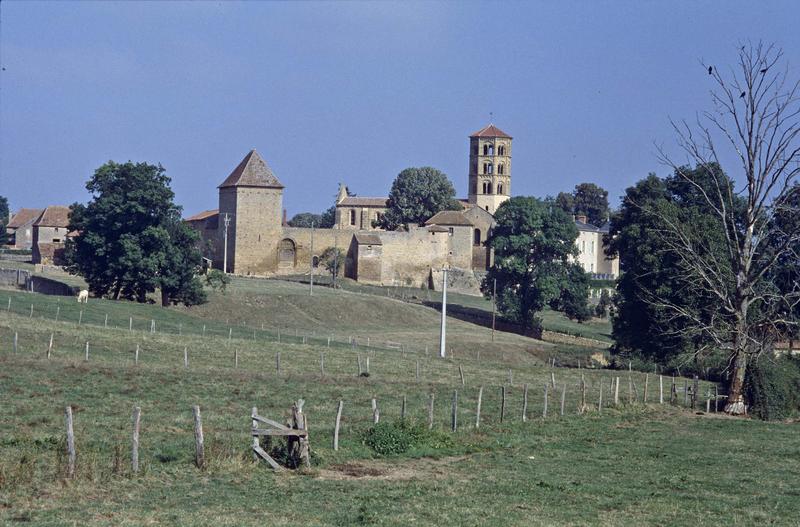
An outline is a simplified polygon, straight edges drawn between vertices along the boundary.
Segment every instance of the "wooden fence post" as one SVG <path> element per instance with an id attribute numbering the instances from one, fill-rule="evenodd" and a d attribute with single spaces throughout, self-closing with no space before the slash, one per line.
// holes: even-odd
<path id="1" fill-rule="evenodd" d="M 462 387 L 465 386 L 465 380 L 464 375 L 463 368 L 460 364 L 459 367 L 459 371 L 461 383 Z"/>
<path id="2" fill-rule="evenodd" d="M 481 385 L 478 392 L 476 412 L 476 418 L 475 427 L 477 430 L 480 426 L 481 409 L 482 399 L 483 388 Z"/>
<path id="3" fill-rule="evenodd" d="M 523 422 L 527 422 L 527 418 L 528 396 L 528 385 L 526 382 L 523 386 L 523 396 L 522 419 Z"/>
<path id="4" fill-rule="evenodd" d="M 55 317 L 55 321 L 57 322 L 59 318 L 60 312 L 60 304 L 57 308 Z"/>
<path id="5" fill-rule="evenodd" d="M 718 413 L 718 404 L 719 398 L 718 387 L 715 383 L 714 388 L 714 408 L 715 413 Z"/>
<path id="6" fill-rule="evenodd" d="M 199 405 L 194 405 L 193 408 L 194 424 L 195 446 L 195 464 L 199 469 L 203 469 L 205 464 L 204 451 L 204 441 L 200 409 Z"/>
<path id="7" fill-rule="evenodd" d="M 370 374 L 370 358 L 368 354 L 366 357 L 365 364 L 367 376 L 368 375 Z"/>
<path id="8" fill-rule="evenodd" d="M 509 386 L 513 386 L 513 373 L 511 369 L 508 369 L 508 382 Z"/>
<path id="9" fill-rule="evenodd" d="M 453 396 L 452 404 L 451 421 L 451 431 L 456 433 L 457 429 L 457 423 L 458 401 L 458 391 L 454 389 Z"/>
<path id="10" fill-rule="evenodd" d="M 543 411 L 542 417 L 545 418 L 547 417 L 548 403 L 548 391 L 549 385 L 545 384 L 544 392 L 544 396 Z"/>
<path id="11" fill-rule="evenodd" d="M 599 384 L 599 389 L 598 410 L 598 414 L 602 414 L 603 398 L 603 388 L 604 386 L 602 380 Z"/>
<path id="12" fill-rule="evenodd" d="M 416 367 L 415 378 L 418 383 L 420 379 L 420 364 L 419 360 L 416 360 Z"/>
<path id="13" fill-rule="evenodd" d="M 137 342 L 135 351 L 134 364 L 137 365 L 138 365 L 139 355 L 139 345 Z"/>
<path id="14" fill-rule="evenodd" d="M 188 367 L 189 363 L 188 360 L 188 347 L 185 346 L 184 351 L 184 367 Z"/>
<path id="15" fill-rule="evenodd" d="M 584 374 L 581 374 L 581 400 L 580 409 L 579 413 L 583 414 L 587 410 L 586 399 L 586 383 Z"/>
<path id="16" fill-rule="evenodd" d="M 106 312 L 104 320 L 104 328 L 107 328 L 108 326 L 108 315 Z"/>
<path id="17" fill-rule="evenodd" d="M 710 405 L 711 401 L 710 388 L 707 389 L 706 408 L 706 413 L 710 413 Z"/>
<path id="18" fill-rule="evenodd" d="M 506 407 L 506 397 L 507 395 L 506 390 L 506 386 L 504 385 L 502 386 L 501 387 L 501 401 L 500 416 L 500 420 L 501 424 L 504 420 Z"/>
<path id="19" fill-rule="evenodd" d="M 688 380 L 684 378 L 684 406 L 688 406 L 689 404 L 689 399 Z"/>
<path id="20" fill-rule="evenodd" d="M 14 334 L 13 345 L 13 352 L 15 355 L 18 351 L 18 332 L 15 332 Z"/>
<path id="21" fill-rule="evenodd" d="M 677 402 L 677 391 L 675 379 L 674 374 L 672 377 L 670 393 L 670 404 L 676 404 Z"/>
<path id="22" fill-rule="evenodd" d="M 379 423 L 379 419 L 380 417 L 376 399 L 372 398 L 371 402 L 372 406 L 373 416 L 373 421 L 374 425 Z"/>
<path id="23" fill-rule="evenodd" d="M 82 322 L 83 311 L 82 308 L 79 312 L 79 317 L 78 326 L 80 326 Z"/>
<path id="24" fill-rule="evenodd" d="M 434 408 L 435 395 L 433 392 L 429 395 L 428 418 L 428 428 L 431 429 L 433 428 Z"/>
<path id="25" fill-rule="evenodd" d="M 556 387 L 556 383 L 555 376 L 554 372 L 551 372 L 551 382 L 553 391 L 555 391 Z M 553 360 L 553 365 L 555 361 L 556 360 Z"/>
<path id="26" fill-rule="evenodd" d="M 134 407 L 132 418 L 132 439 L 131 462 L 132 471 L 135 475 L 139 470 L 139 447 L 140 421 L 141 411 L 140 407 Z"/>
<path id="27" fill-rule="evenodd" d="M 659 374 L 659 404 L 663 404 L 664 403 L 663 392 L 663 376 Z"/>
<path id="28" fill-rule="evenodd" d="M 693 377 L 693 384 L 691 402 L 691 406 L 693 410 L 696 409 L 699 396 L 699 380 L 698 375 L 695 374 Z"/>
<path id="29" fill-rule="evenodd" d="M 54 335 L 52 332 L 49 339 L 49 342 L 47 352 L 47 359 L 50 359 L 53 346 L 53 341 Z"/>
<path id="30" fill-rule="evenodd" d="M 234 367 L 237 368 L 238 368 L 239 360 L 239 351 L 237 348 L 234 353 Z"/>
<path id="31" fill-rule="evenodd" d="M 280 376 L 281 370 L 281 365 L 280 352 L 276 352 L 276 376 Z"/>
<path id="32" fill-rule="evenodd" d="M 258 436 L 253 435 L 252 439 L 253 459 L 257 462 L 259 458 L 256 449 L 260 448 Z M 258 422 L 256 418 L 257 414 L 257 407 L 252 407 L 251 414 L 251 424 L 253 429 L 258 428 Z"/>
<path id="33" fill-rule="evenodd" d="M 562 385 L 561 403 L 560 410 L 560 416 L 564 416 L 565 409 L 566 391 L 566 383 L 565 381 Z"/>
<path id="34" fill-rule="evenodd" d="M 86 341 L 85 346 L 85 361 L 89 361 L 89 341 Z"/>
<path id="35" fill-rule="evenodd" d="M 334 436 L 333 443 L 333 447 L 334 451 L 338 451 L 339 443 L 339 434 L 341 418 L 343 406 L 343 402 L 341 399 L 338 404 L 337 412 L 335 422 Z"/>
<path id="36" fill-rule="evenodd" d="M 614 405 L 618 407 L 619 401 L 619 381 L 620 379 L 617 375 L 614 390 Z"/>
<path id="37" fill-rule="evenodd" d="M 67 477 L 72 479 L 75 475 L 75 467 L 76 455 L 74 434 L 73 427 L 73 415 L 71 406 L 67 406 L 65 409 L 66 429 L 67 438 L 67 460 L 68 464 L 67 469 Z"/>
<path id="38" fill-rule="evenodd" d="M 646 373 L 645 378 L 643 396 L 643 401 L 646 405 L 647 402 L 649 378 L 649 374 Z"/>
<path id="39" fill-rule="evenodd" d="M 633 384 L 632 377 L 629 373 L 629 392 L 628 403 L 631 404 L 634 402 L 633 388 Z"/>
<path id="40" fill-rule="evenodd" d="M 402 395 L 401 416 L 401 420 L 405 420 L 406 419 L 407 407 L 407 400 L 406 395 Z"/>
<path id="41" fill-rule="evenodd" d="M 129 332 L 133 331 L 132 330 L 132 317 L 129 317 Z"/>

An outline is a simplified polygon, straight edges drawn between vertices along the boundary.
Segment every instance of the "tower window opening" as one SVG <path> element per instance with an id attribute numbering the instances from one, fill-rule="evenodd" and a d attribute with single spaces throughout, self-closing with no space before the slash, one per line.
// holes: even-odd
<path id="1" fill-rule="evenodd" d="M 349 213 L 350 215 L 350 224 L 351 226 L 355 226 L 356 224 L 356 211 L 353 209 L 351 209 Z"/>
<path id="2" fill-rule="evenodd" d="M 493 165 L 492 163 L 488 163 L 488 170 L 487 174 L 493 174 Z"/>
<path id="3" fill-rule="evenodd" d="M 488 155 L 494 155 L 494 145 L 490 145 L 492 144 L 488 145 Z"/>
<path id="4" fill-rule="evenodd" d="M 482 190 L 483 190 L 482 194 L 488 194 L 489 192 L 489 183 L 485 181 L 484 180 L 482 187 L 483 186 Z"/>
<path id="5" fill-rule="evenodd" d="M 489 155 L 488 153 L 489 151 L 488 146 L 489 145 L 485 144 L 483 146 L 483 154 L 484 156 Z"/>
<path id="6" fill-rule="evenodd" d="M 501 156 L 505 155 L 505 147 L 504 145 L 500 145 L 498 148 L 498 155 L 502 155 Z"/>
<path id="7" fill-rule="evenodd" d="M 502 195 L 503 193 L 503 187 L 502 183 L 498 183 L 497 188 L 497 193 Z"/>
<path id="8" fill-rule="evenodd" d="M 503 164 L 499 164 L 498 167 L 498 174 L 503 175 L 504 173 L 504 166 Z"/>
<path id="9" fill-rule="evenodd" d="M 480 229 L 475 229 L 474 232 L 474 244 L 475 246 L 479 246 L 481 242 L 481 233 Z"/>
<path id="10" fill-rule="evenodd" d="M 492 183 L 490 182 L 488 182 L 488 194 L 492 194 Z"/>

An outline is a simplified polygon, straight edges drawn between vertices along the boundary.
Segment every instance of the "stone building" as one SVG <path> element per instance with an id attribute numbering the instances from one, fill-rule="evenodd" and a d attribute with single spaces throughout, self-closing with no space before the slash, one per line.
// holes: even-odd
<path id="1" fill-rule="evenodd" d="M 619 257 L 609 258 L 605 256 L 603 237 L 609 233 L 609 224 L 599 227 L 587 223 L 586 216 L 578 215 L 575 221 L 579 234 L 576 242 L 579 252 L 577 260 L 586 272 L 591 274 L 595 279 L 616 279 L 619 273 Z"/>
<path id="2" fill-rule="evenodd" d="M 32 263 L 37 264 L 60 265 L 64 263 L 63 255 L 66 239 L 72 235 L 68 232 L 69 216 L 69 206 L 47 206 L 33 225 L 32 256 Z"/>
<path id="3" fill-rule="evenodd" d="M 26 208 L 21 208 L 17 213 L 12 216 L 5 230 L 9 236 L 9 245 L 15 249 L 31 249 L 33 242 L 34 223 L 38 220 L 44 209 Z"/>
<path id="4" fill-rule="evenodd" d="M 255 150 L 250 151 L 219 187 L 219 208 L 191 216 L 186 221 L 202 235 L 208 246 L 207 255 L 216 267 L 238 275 L 308 274 L 325 248 L 340 248 L 345 254 L 345 275 L 361 282 L 385 285 L 432 286 L 439 270 L 446 266 L 477 283 L 474 273 L 485 271 L 492 263 L 492 254 L 485 244 L 495 224 L 493 215 L 499 206 L 510 197 L 512 137 L 490 124 L 469 137 L 469 192 L 467 198 L 460 201 L 462 210 L 440 212 L 421 225 L 410 225 L 403 231 L 383 231 L 375 225 L 385 212 L 388 198 L 351 196 L 344 185 L 340 185 L 336 201 L 335 227 L 329 229 L 288 227 L 283 220 L 283 185 L 267 164 Z"/>

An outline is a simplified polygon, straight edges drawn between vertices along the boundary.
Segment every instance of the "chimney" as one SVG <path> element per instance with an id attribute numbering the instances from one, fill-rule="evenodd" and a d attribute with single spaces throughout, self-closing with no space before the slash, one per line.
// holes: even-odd
<path id="1" fill-rule="evenodd" d="M 587 224 L 587 216 L 585 215 L 577 215 L 576 217 L 577 221 L 582 223 Z"/>

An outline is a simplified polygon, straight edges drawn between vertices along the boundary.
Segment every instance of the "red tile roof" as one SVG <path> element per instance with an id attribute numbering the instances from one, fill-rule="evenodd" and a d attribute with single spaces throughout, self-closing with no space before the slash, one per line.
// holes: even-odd
<path id="1" fill-rule="evenodd" d="M 478 131 L 469 136 L 472 137 L 476 137 L 507 138 L 512 139 L 512 137 L 501 130 L 492 124 L 490 124 Z"/>
<path id="2" fill-rule="evenodd" d="M 240 163 L 218 188 L 244 186 L 252 187 L 275 188 L 285 188 L 275 176 L 270 168 L 257 152 L 253 148 L 244 158 Z"/>
<path id="3" fill-rule="evenodd" d="M 17 229 L 23 226 L 23 225 L 33 223 L 42 213 L 44 209 L 22 208 L 15 214 L 11 218 L 7 226 L 8 228 Z"/>
<path id="4" fill-rule="evenodd" d="M 69 214 L 70 208 L 67 206 L 48 206 L 34 224 L 34 226 L 57 227 L 67 227 L 69 223 Z"/>
<path id="5" fill-rule="evenodd" d="M 211 210 L 207 210 L 194 215 L 187 218 L 183 221 L 197 221 L 206 219 L 215 215 L 219 214 L 219 209 L 213 209 Z"/>
<path id="6" fill-rule="evenodd" d="M 437 225 L 460 226 L 471 226 L 474 224 L 460 211 L 451 211 L 441 211 L 436 214 L 425 222 L 426 225 Z"/>

